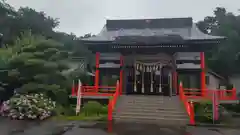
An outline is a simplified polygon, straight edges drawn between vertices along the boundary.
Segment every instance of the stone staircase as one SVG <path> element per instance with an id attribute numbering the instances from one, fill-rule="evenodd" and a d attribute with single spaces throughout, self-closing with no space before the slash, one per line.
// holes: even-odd
<path id="1" fill-rule="evenodd" d="M 185 110 L 184 109 L 183 105 L 181 104 L 177 96 L 171 97 L 159 96 L 133 95 L 124 95 L 119 98 L 116 109 L 115 109 L 113 117 L 116 122 L 128 122 L 141 123 L 148 124 L 146 123 L 153 124 L 174 125 L 185 125 L 189 123 L 189 119 Z"/>

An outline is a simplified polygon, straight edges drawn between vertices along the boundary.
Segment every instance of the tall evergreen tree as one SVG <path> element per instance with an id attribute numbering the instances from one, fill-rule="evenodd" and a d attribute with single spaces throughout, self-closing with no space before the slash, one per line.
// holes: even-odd
<path id="1" fill-rule="evenodd" d="M 62 75 L 62 71 L 68 68 L 65 61 L 68 57 L 68 52 L 63 50 L 63 44 L 62 44 L 50 39 L 47 39 L 41 36 L 34 36 L 29 32 L 25 32 L 21 37 L 16 40 L 14 45 L 7 50 L 11 50 L 12 56 L 8 60 L 7 76 L 3 78 L 2 82 L 7 83 L 7 90 L 14 90 L 20 93 L 44 93 L 53 99 L 63 104 L 65 103 L 68 95 L 66 89 L 68 85 L 66 77 Z"/>

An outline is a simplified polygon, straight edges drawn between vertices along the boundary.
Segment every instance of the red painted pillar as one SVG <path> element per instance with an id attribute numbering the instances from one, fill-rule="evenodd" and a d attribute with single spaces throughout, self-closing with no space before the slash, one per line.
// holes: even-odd
<path id="1" fill-rule="evenodd" d="M 191 125 L 195 125 L 196 124 L 195 121 L 195 116 L 194 107 L 194 103 L 192 102 L 189 103 L 190 109 L 190 115 L 191 113 L 190 118 L 190 123 Z"/>
<path id="2" fill-rule="evenodd" d="M 120 96 L 122 93 L 122 88 L 123 82 L 122 84 L 123 80 L 123 57 L 121 54 L 120 59 L 120 74 L 119 87 L 120 91 L 119 89 L 120 92 Z"/>
<path id="3" fill-rule="evenodd" d="M 95 68 L 96 66 L 95 77 L 95 88 L 98 93 L 99 85 L 99 65 L 100 53 L 98 52 L 96 52 L 96 64 Z"/>
<path id="4" fill-rule="evenodd" d="M 200 62 L 201 72 L 201 90 L 202 96 L 205 96 L 206 92 L 206 88 L 205 77 L 205 56 L 204 52 L 200 52 L 200 58 L 201 64 Z"/>

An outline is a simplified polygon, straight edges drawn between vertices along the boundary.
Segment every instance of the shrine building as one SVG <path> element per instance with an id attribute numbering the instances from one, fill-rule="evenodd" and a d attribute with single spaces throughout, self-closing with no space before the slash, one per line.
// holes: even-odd
<path id="1" fill-rule="evenodd" d="M 101 86 L 115 85 L 116 80 L 120 80 L 120 89 L 123 94 L 138 94 L 174 96 L 178 94 L 178 85 L 179 81 L 183 82 L 184 87 L 189 88 L 196 88 L 201 89 L 203 94 L 206 88 L 205 79 L 205 57 L 204 52 L 212 48 L 225 39 L 225 37 L 208 35 L 201 32 L 191 18 L 164 18 L 162 19 L 142 19 L 120 20 L 107 20 L 101 31 L 98 35 L 88 38 L 81 39 L 82 41 L 96 56 L 95 85 L 96 87 Z"/>

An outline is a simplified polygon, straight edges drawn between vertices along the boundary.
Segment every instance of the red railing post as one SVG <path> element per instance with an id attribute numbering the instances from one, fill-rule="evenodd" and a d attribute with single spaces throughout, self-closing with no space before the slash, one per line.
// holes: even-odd
<path id="1" fill-rule="evenodd" d="M 195 117 L 194 106 L 193 102 L 188 103 L 190 104 L 190 123 L 191 125 L 195 125 Z"/>
<path id="2" fill-rule="evenodd" d="M 205 56 L 204 52 L 200 52 L 200 58 L 201 64 L 200 62 L 201 72 L 201 87 L 202 97 L 204 97 L 206 93 L 205 90 L 206 90 L 205 75 Z"/>
<path id="3" fill-rule="evenodd" d="M 113 100 L 111 99 L 109 99 L 108 108 L 108 132 L 112 132 L 112 119 L 113 121 L 112 117 L 113 107 L 112 109 L 113 104 Z"/>
<path id="4" fill-rule="evenodd" d="M 180 98 L 182 101 L 184 105 L 190 119 L 190 121 L 189 121 L 191 125 L 195 125 L 195 121 L 194 110 L 194 106 L 192 102 L 189 103 L 186 95 L 185 94 L 182 82 L 180 82 L 179 88 L 179 92 Z"/>
<path id="5" fill-rule="evenodd" d="M 112 121 L 108 121 L 108 133 L 112 133 L 113 129 L 113 121 L 111 120 Z"/>
<path id="6" fill-rule="evenodd" d="M 99 89 L 99 65 L 100 53 L 98 52 L 96 52 L 96 64 L 95 68 L 96 66 L 95 77 L 95 87 L 97 93 Z"/>
<path id="7" fill-rule="evenodd" d="M 116 88 L 116 89 L 115 93 L 114 93 L 112 98 L 110 100 L 109 98 L 108 109 L 108 132 L 112 132 L 113 117 L 112 114 L 113 116 L 113 111 L 115 107 L 117 100 L 118 97 L 120 93 L 119 81 L 117 81 Z"/>
<path id="8" fill-rule="evenodd" d="M 219 92 L 216 90 L 214 90 L 213 93 L 212 101 L 213 107 L 213 113 L 214 113 L 213 117 L 214 115 L 213 120 L 217 121 L 215 120 L 218 120 L 219 116 L 219 110 L 218 112 L 219 107 L 218 109 L 219 103 L 219 98 L 217 93 Z"/>
<path id="9" fill-rule="evenodd" d="M 111 121 L 112 119 L 112 115 L 113 107 L 112 109 L 113 104 L 112 106 L 113 102 L 111 98 L 109 101 L 108 108 L 108 121 Z"/>
<path id="10" fill-rule="evenodd" d="M 120 75 L 119 84 L 120 82 L 119 87 L 120 93 L 119 93 L 121 96 L 122 92 L 122 88 L 123 74 L 123 57 L 121 54 L 120 59 Z"/>

